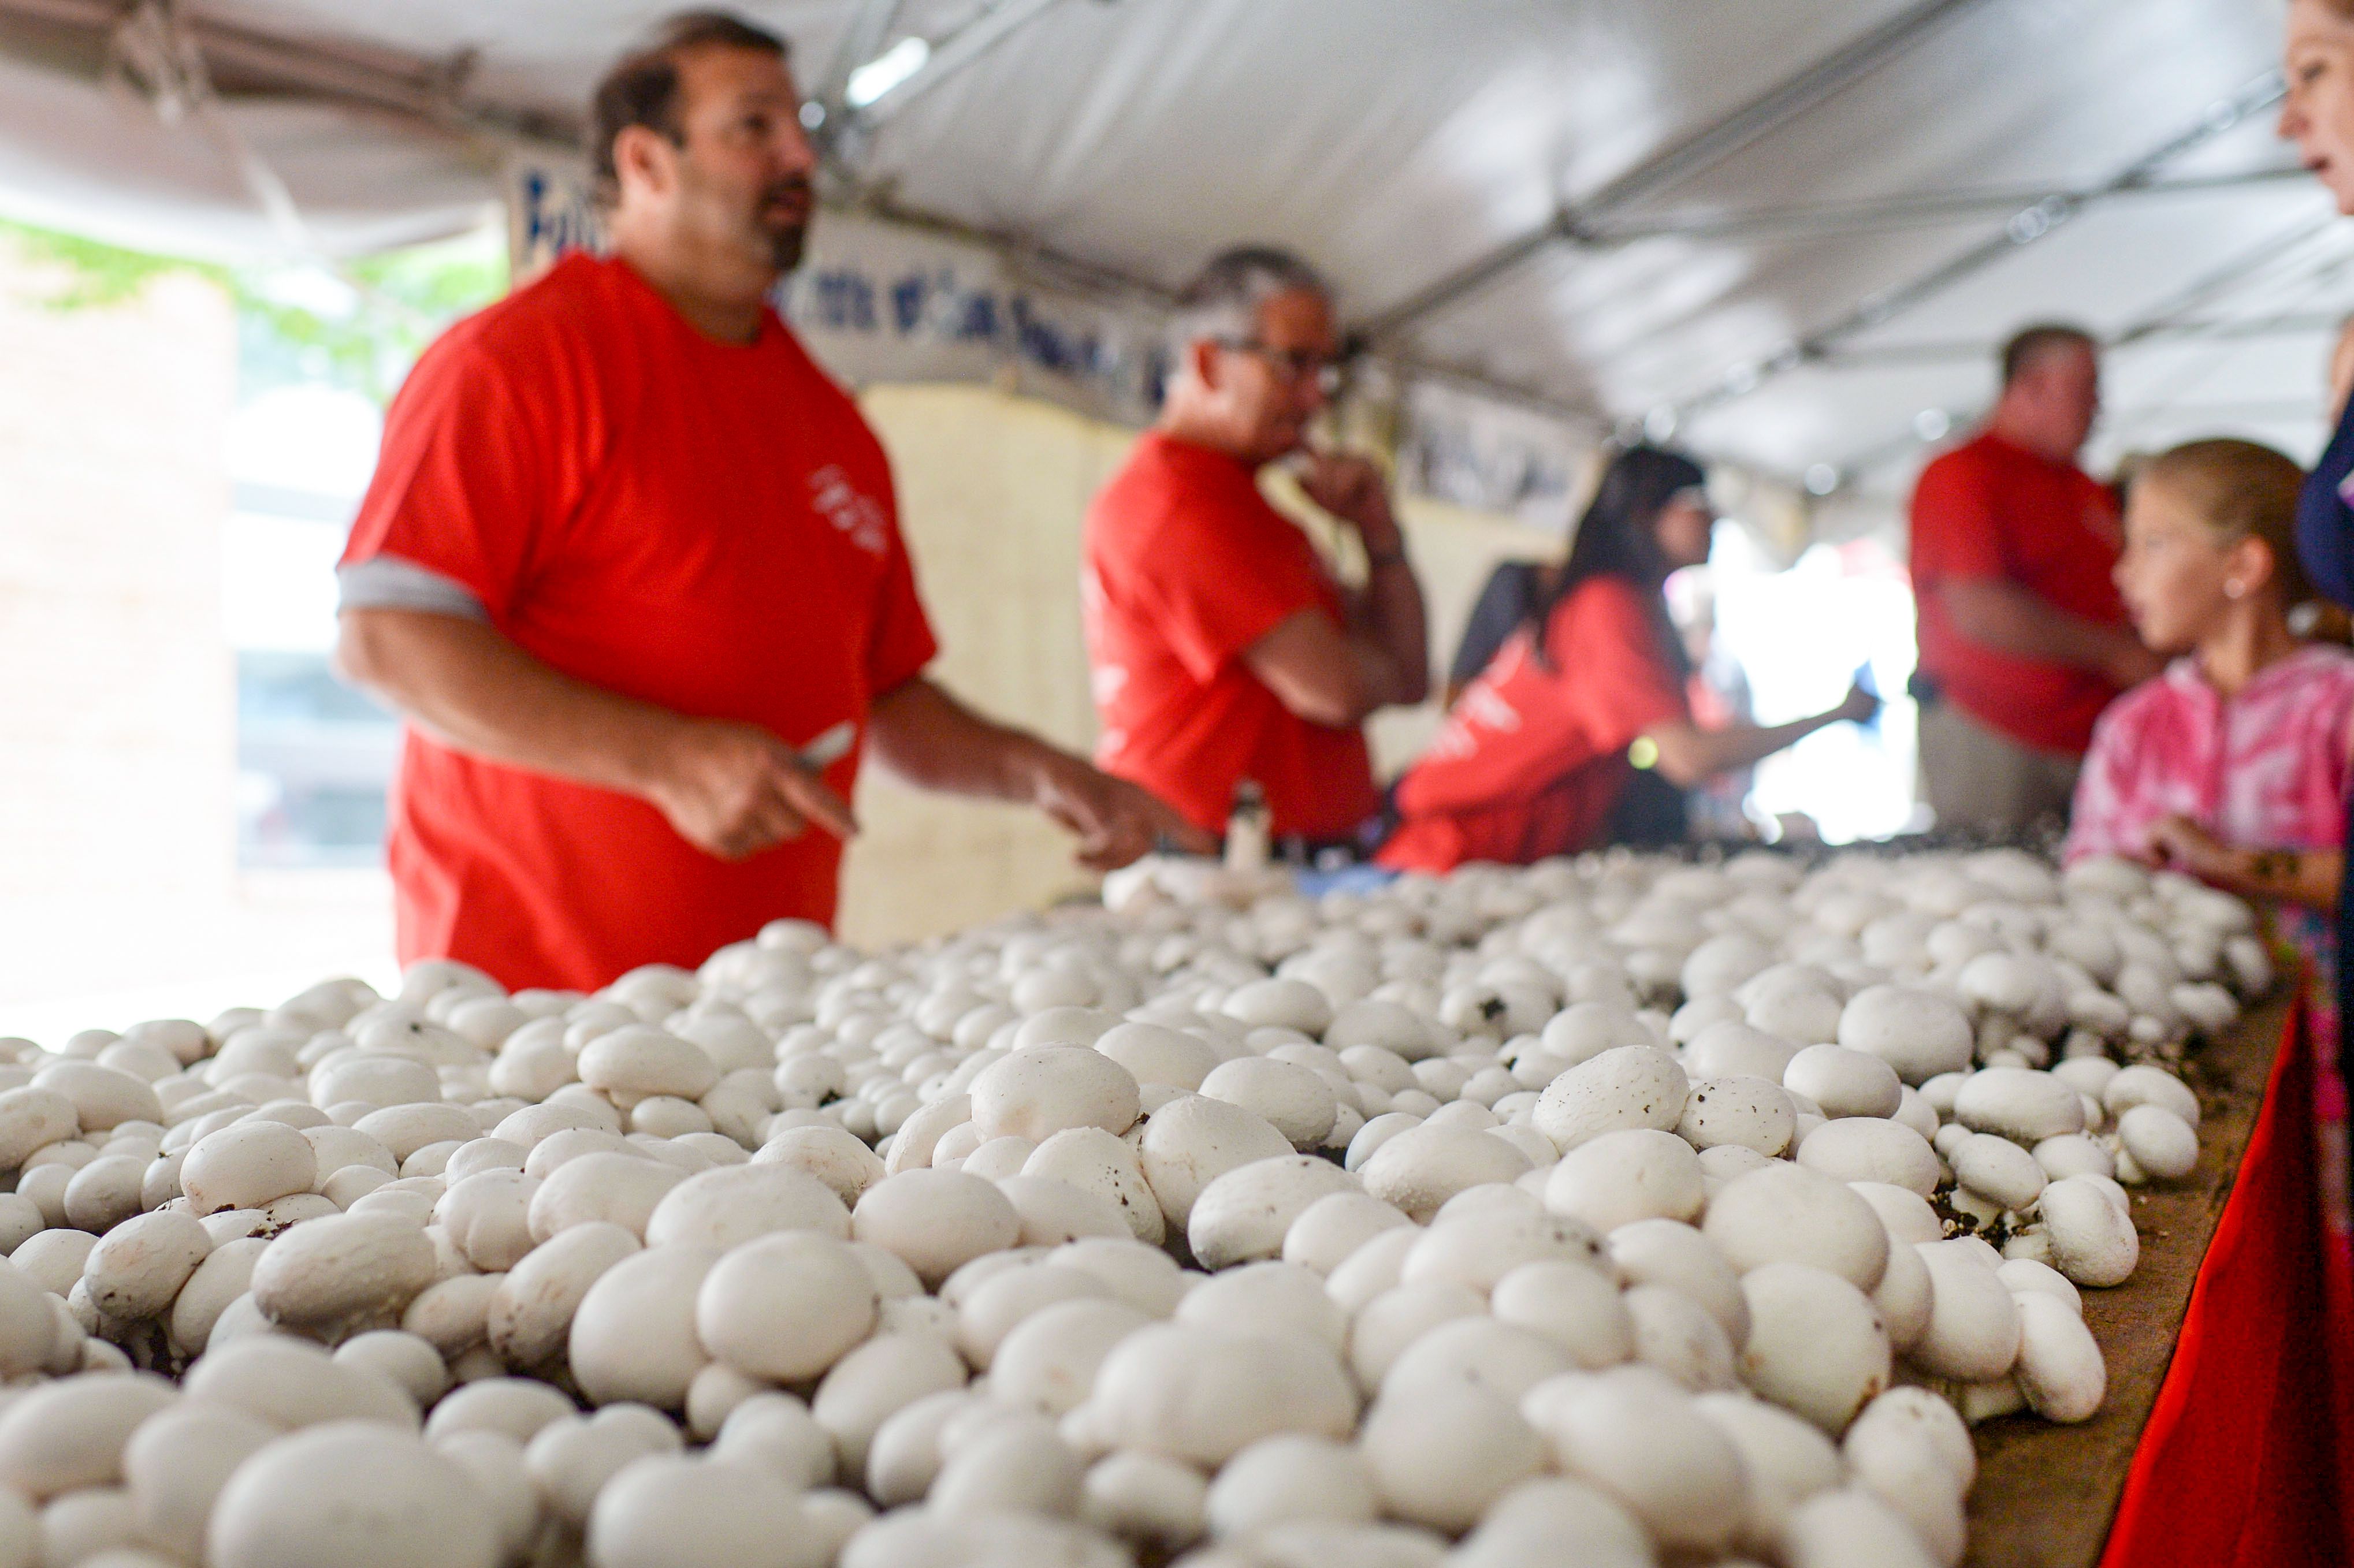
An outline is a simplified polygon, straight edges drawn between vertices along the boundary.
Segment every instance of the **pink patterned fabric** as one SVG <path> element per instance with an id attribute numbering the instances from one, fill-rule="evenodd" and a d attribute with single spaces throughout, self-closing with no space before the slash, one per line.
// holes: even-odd
<path id="1" fill-rule="evenodd" d="M 2240 694 L 2227 701 L 2205 678 L 2194 659 L 2184 658 L 2114 702 L 2100 716 L 2078 785 L 2065 853 L 2068 862 L 2102 853 L 2138 855 L 2147 848 L 2148 831 L 2164 816 L 2186 815 L 2228 843 L 2245 847 L 2309 849 L 2337 846 L 2343 833 L 2350 734 L 2354 736 L 2354 654 L 2336 646 L 2308 645 L 2259 673 Z"/>

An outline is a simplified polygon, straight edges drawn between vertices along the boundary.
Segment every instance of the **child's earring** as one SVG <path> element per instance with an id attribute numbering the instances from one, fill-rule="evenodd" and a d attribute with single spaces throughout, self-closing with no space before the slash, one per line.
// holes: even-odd
<path id="1" fill-rule="evenodd" d="M 2239 580 L 2227 580 L 2223 587 L 2227 598 L 2236 599 L 2243 598 L 2246 590 L 2246 585 Z"/>

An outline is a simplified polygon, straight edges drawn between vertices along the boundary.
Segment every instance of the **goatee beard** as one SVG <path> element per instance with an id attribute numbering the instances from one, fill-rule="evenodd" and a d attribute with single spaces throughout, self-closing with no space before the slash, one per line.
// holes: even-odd
<path id="1" fill-rule="evenodd" d="M 769 251 L 771 263 L 781 273 L 789 273 L 797 268 L 803 257 L 807 235 L 806 226 L 797 226 L 789 228 L 769 230 L 768 236 Z"/>

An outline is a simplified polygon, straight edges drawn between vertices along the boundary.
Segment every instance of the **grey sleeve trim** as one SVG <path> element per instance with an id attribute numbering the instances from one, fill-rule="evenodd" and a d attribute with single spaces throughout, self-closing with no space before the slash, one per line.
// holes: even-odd
<path id="1" fill-rule="evenodd" d="M 394 609 L 435 613 L 487 622 L 491 617 L 481 599 L 469 588 L 446 576 L 397 556 L 383 556 L 337 567 L 339 593 L 338 614 L 356 609 Z"/>

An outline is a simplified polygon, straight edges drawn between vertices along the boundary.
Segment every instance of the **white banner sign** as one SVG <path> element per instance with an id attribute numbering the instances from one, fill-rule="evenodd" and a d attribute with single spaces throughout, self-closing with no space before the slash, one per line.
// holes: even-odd
<path id="1" fill-rule="evenodd" d="M 1150 421 L 1166 363 L 1159 313 L 1140 303 L 1103 302 L 1024 280 L 999 253 L 975 242 L 850 214 L 827 212 L 813 224 L 809 255 L 783 287 L 785 314 L 823 364 L 854 386 L 893 381 L 996 380 L 1101 418 L 1137 426 Z"/>
<path id="2" fill-rule="evenodd" d="M 564 253 L 575 250 L 600 250 L 604 245 L 601 220 L 592 197 L 592 182 L 585 160 L 517 155 L 510 159 L 505 178 L 512 284 L 517 288 L 535 279 Z"/>
<path id="3" fill-rule="evenodd" d="M 1528 525 L 1564 535 L 1574 521 L 1569 512 L 1596 444 L 1560 421 L 1437 382 L 1417 381 L 1408 386 L 1405 402 L 1406 438 L 1399 467 L 1402 479 L 1425 494 L 1479 510 L 1513 516 Z"/>
<path id="4" fill-rule="evenodd" d="M 852 213 L 827 210 L 817 216 L 805 260 L 779 289 L 780 310 L 822 365 L 853 387 L 892 382 L 990 381 L 1119 423 L 1140 427 L 1152 420 L 1169 364 L 1162 312 L 1145 300 L 1100 298 L 1028 277 L 1015 260 L 982 242 Z M 1444 385 L 1423 382 L 1407 388 L 1402 479 L 1426 494 L 1564 533 L 1571 496 L 1592 443 L 1564 424 Z M 510 163 L 507 180 L 513 275 L 520 286 L 567 250 L 601 247 L 602 233 L 585 163 L 523 154 Z"/>
<path id="5" fill-rule="evenodd" d="M 822 365 L 853 387 L 887 382 L 996 381 L 1098 417 L 1139 426 L 1151 419 L 1165 364 L 1159 313 L 1140 302 L 1099 301 L 1024 279 L 998 252 L 982 244 L 849 213 L 824 210 L 814 221 L 804 261 L 779 288 L 780 310 Z M 602 234 L 586 166 L 577 160 L 524 155 L 511 161 L 507 178 L 512 271 L 517 284 L 526 282 L 567 250 L 600 248 Z"/>

